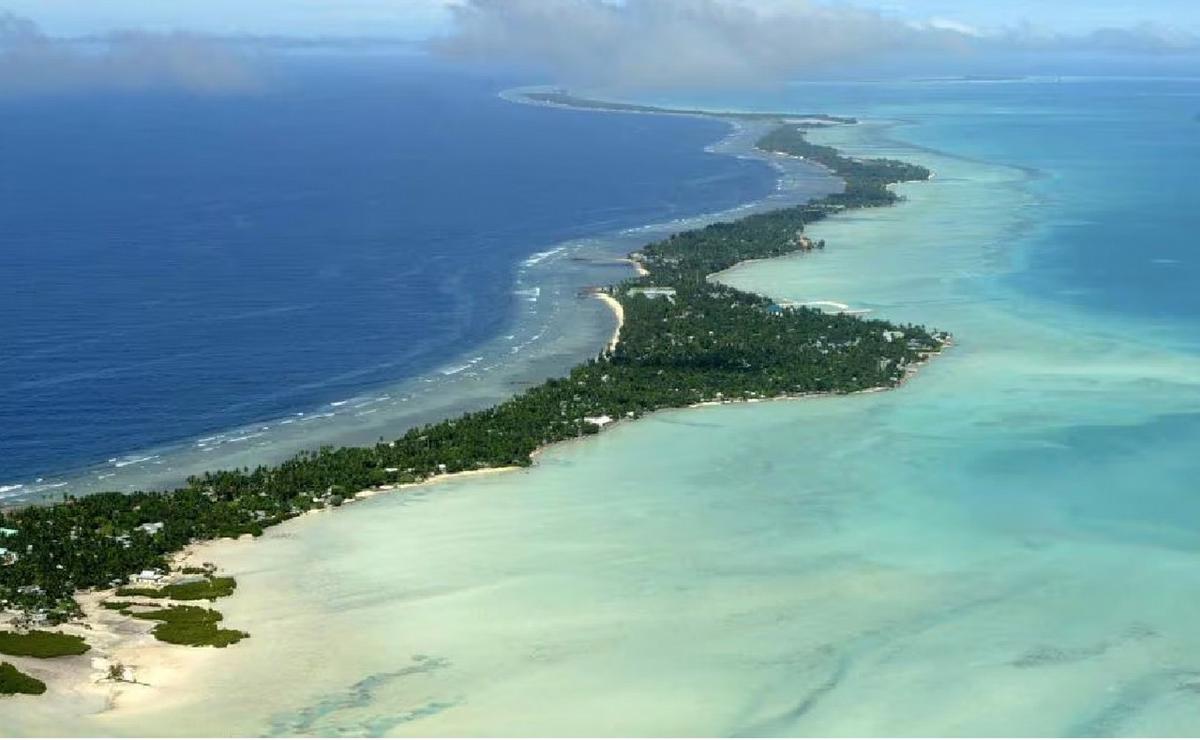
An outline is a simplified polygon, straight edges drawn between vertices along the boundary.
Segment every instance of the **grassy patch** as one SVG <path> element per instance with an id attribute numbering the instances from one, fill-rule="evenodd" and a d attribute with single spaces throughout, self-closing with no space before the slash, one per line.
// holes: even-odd
<path id="1" fill-rule="evenodd" d="M 33 631 L 24 634 L 5 631 L 0 631 L 0 654 L 39 658 L 47 658 L 85 654 L 91 647 L 80 637 L 53 632 Z"/>
<path id="2" fill-rule="evenodd" d="M 239 630 L 224 629 L 219 626 L 224 617 L 220 612 L 195 606 L 179 606 L 170 608 L 131 614 L 137 618 L 161 622 L 153 631 L 154 636 L 161 641 L 179 645 L 225 647 L 247 638 L 249 634 Z"/>
<path id="3" fill-rule="evenodd" d="M 41 681 L 23 673 L 10 663 L 0 663 L 0 695 L 11 695 L 18 694 L 41 695 L 46 691 L 46 685 Z"/>
<path id="4" fill-rule="evenodd" d="M 230 577 L 214 577 L 201 581 L 171 585 L 162 589 L 163 594 L 168 598 L 181 601 L 200 600 L 212 600 L 232 595 L 237 586 L 235 578 Z"/>
<path id="5" fill-rule="evenodd" d="M 121 597 L 134 597 L 157 598 L 161 598 L 165 595 L 161 589 L 140 587 L 122 587 L 117 589 L 116 596 Z"/>
<path id="6" fill-rule="evenodd" d="M 165 598 L 182 601 L 207 600 L 214 600 L 232 595 L 237 586 L 235 578 L 230 577 L 213 577 L 204 580 L 170 585 L 160 588 L 128 587 L 119 588 L 116 592 L 117 597 L 132 597 Z"/>

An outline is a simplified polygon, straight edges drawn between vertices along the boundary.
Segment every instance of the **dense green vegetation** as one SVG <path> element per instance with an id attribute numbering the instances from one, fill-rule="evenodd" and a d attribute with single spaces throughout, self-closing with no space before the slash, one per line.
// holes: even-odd
<path id="1" fill-rule="evenodd" d="M 232 595 L 236 587 L 236 579 L 229 577 L 212 577 L 201 580 L 171 584 L 160 588 L 122 587 L 117 589 L 116 597 L 134 597 L 163 598 L 182 601 L 201 600 L 214 600 Z"/>
<path id="2" fill-rule="evenodd" d="M 764 136 L 756 145 L 762 150 L 801 157 L 820 164 L 841 177 L 846 183 L 845 193 L 830 202 L 845 207 L 860 207 L 856 200 L 865 199 L 878 201 L 860 205 L 882 205 L 894 202 L 898 196 L 885 190 L 887 185 L 905 181 L 927 180 L 932 174 L 927 168 L 898 160 L 884 159 L 873 159 L 861 160 L 844 156 L 835 148 L 811 143 L 806 139 L 802 128 L 795 126 L 781 126 Z"/>
<path id="3" fill-rule="evenodd" d="M 12 695 L 17 694 L 40 695 L 46 691 L 46 685 L 41 681 L 23 673 L 10 663 L 0 663 L 0 695 Z"/>
<path id="4" fill-rule="evenodd" d="M 183 601 L 196 600 L 214 600 L 232 595 L 237 585 L 236 580 L 231 577 L 213 577 L 202 580 L 175 584 L 164 587 L 163 593 L 166 598 Z"/>
<path id="5" fill-rule="evenodd" d="M 650 273 L 608 289 L 625 309 L 625 325 L 616 347 L 573 369 L 567 377 L 549 380 L 491 408 L 411 430 L 398 439 L 367 447 L 326 448 L 300 454 L 278 465 L 204 473 L 172 491 L 66 496 L 62 503 L 0 514 L 0 528 L 17 530 L 2 540 L 18 559 L 0 567 L 0 604 L 62 620 L 77 612 L 73 594 L 78 589 L 122 585 L 133 572 L 167 568 L 166 556 L 195 541 L 262 533 L 262 529 L 311 509 L 337 504 L 365 489 L 421 481 L 438 474 L 505 466 L 529 466 L 539 446 L 598 432 L 597 417 L 636 418 L 655 410 L 717 400 L 753 399 L 814 393 L 845 393 L 898 385 L 917 362 L 943 348 L 944 338 L 925 329 L 774 304 L 770 299 L 713 282 L 708 277 L 743 260 L 773 257 L 817 247 L 803 233 L 806 226 L 842 209 L 884 206 L 897 201 L 888 184 L 930 176 L 924 168 L 888 160 L 856 160 L 808 142 L 796 126 L 785 126 L 764 137 L 761 147 L 819 161 L 846 181 L 845 191 L 814 202 L 674 235 L 633 255 Z M 218 628 L 219 614 L 193 606 L 157 611 L 159 639 L 186 644 L 232 644 L 244 634 Z M 130 596 L 209 598 L 232 591 L 233 583 L 213 578 L 206 585 L 124 590 Z"/>
<path id="6" fill-rule="evenodd" d="M 855 118 L 817 114 L 788 114 L 784 113 L 724 111 L 718 112 L 695 109 L 665 108 L 656 106 L 583 98 L 561 90 L 553 91 L 535 91 L 523 93 L 524 98 L 538 102 L 574 108 L 581 108 L 619 112 L 714 116 L 724 118 L 750 120 L 761 120 L 804 119 L 823 122 L 849 124 L 858 122 Z"/>
<path id="7" fill-rule="evenodd" d="M 162 589 L 145 587 L 119 587 L 114 594 L 118 597 L 130 597 L 159 598 L 163 597 Z"/>
<path id="8" fill-rule="evenodd" d="M 15 656 L 42 658 L 50 658 L 64 656 L 82 655 L 90 650 L 89 646 L 81 637 L 54 632 L 34 630 L 26 633 L 18 633 L 0 630 L 0 654 Z"/>
<path id="9" fill-rule="evenodd" d="M 238 630 L 224 629 L 219 626 L 224 617 L 220 612 L 195 606 L 176 606 L 168 608 L 142 612 L 133 612 L 129 615 L 142 619 L 161 622 L 153 631 L 153 635 L 159 640 L 168 643 L 191 646 L 209 646 L 223 648 L 249 637 L 248 633 Z"/>

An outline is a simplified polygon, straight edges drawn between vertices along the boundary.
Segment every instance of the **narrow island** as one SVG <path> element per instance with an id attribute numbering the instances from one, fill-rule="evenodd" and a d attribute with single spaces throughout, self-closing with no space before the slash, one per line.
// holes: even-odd
<path id="1" fill-rule="evenodd" d="M 157 640 L 183 645 L 225 647 L 249 636 L 223 626 L 219 611 L 187 603 L 230 596 L 237 584 L 208 566 L 183 568 L 170 558 L 193 542 L 250 535 L 312 510 L 338 506 L 363 494 L 423 482 L 442 475 L 532 465 L 535 452 L 554 443 L 595 434 L 610 424 L 661 410 L 711 403 L 844 394 L 893 388 L 904 382 L 920 364 L 949 345 L 949 335 L 924 328 L 780 303 L 712 281 L 710 277 L 739 263 L 825 248 L 805 235 L 805 227 L 844 210 L 888 206 L 900 200 L 889 185 L 930 178 L 928 169 L 896 160 L 851 158 L 806 140 L 804 126 L 853 122 L 837 117 L 766 114 L 712 114 L 590 101 L 559 93 L 527 93 L 532 102 L 643 112 L 744 116 L 777 120 L 779 125 L 756 142 L 762 151 L 808 159 L 844 180 L 844 190 L 815 201 L 671 235 L 628 256 L 638 276 L 592 291 L 607 301 L 619 318 L 618 334 L 595 358 L 493 407 L 413 429 L 396 440 L 367 447 L 328 447 L 298 454 L 278 465 L 203 473 L 175 490 L 63 497 L 62 502 L 0 513 L 0 603 L 13 630 L 0 631 L 0 654 L 50 659 L 84 653 L 90 648 L 80 637 L 39 629 L 71 622 L 84 616 L 78 599 L 86 594 L 101 607 L 149 623 Z M 8 663 L 0 664 L 0 694 L 42 692 L 45 685 Z M 121 666 L 111 667 L 112 680 L 122 680 Z"/>
<path id="2" fill-rule="evenodd" d="M 718 111 L 695 109 L 671 108 L 580 97 L 563 90 L 532 90 L 522 93 L 522 97 L 529 101 L 566 108 L 619 112 L 698 116 L 723 119 L 769 121 L 803 121 L 810 125 L 853 124 L 858 122 L 856 118 L 823 114 L 803 114 L 762 112 Z"/>

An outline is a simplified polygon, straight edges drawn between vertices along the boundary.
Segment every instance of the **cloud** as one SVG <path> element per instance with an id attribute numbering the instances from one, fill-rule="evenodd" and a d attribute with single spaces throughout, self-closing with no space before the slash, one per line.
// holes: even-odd
<path id="1" fill-rule="evenodd" d="M 923 25 L 932 28 L 937 28 L 954 32 L 966 36 L 979 38 L 985 36 L 984 32 L 975 27 L 954 19 L 939 17 L 934 17 L 923 23 L 915 24 L 919 27 Z"/>
<path id="2" fill-rule="evenodd" d="M 252 89 L 258 85 L 257 71 L 249 51 L 211 37 L 180 32 L 165 34 L 131 31 L 114 33 L 95 38 L 66 40 L 48 37 L 32 21 L 0 11 L 0 94 L 14 94 L 99 89 L 177 89 L 200 93 L 238 92 Z"/>
<path id="3" fill-rule="evenodd" d="M 1081 36 L 1066 36 L 1025 27 L 987 32 L 948 17 L 917 21 L 847 4 L 831 4 L 800 0 L 465 0 L 451 9 L 456 30 L 448 37 L 433 43 L 436 51 L 457 57 L 490 62 L 507 62 L 534 68 L 559 82 L 592 87 L 638 89 L 673 88 L 687 89 L 779 83 L 800 75 L 814 75 L 858 63 L 885 64 L 912 57 L 945 64 L 961 59 L 1011 51 L 1048 50 L 1138 51 L 1196 49 L 1196 37 L 1142 27 L 1130 30 L 1108 29 Z"/>
<path id="4" fill-rule="evenodd" d="M 596 85 L 652 88 L 771 83 L 798 72 L 908 49 L 952 51 L 963 46 L 963 33 L 934 26 L 920 26 L 885 17 L 878 12 L 849 6 L 826 6 L 799 0 L 770 2 L 738 0 L 626 0 L 620 3 L 604 0 L 474 0 L 452 8 L 456 33 L 435 45 L 443 53 L 470 58 L 508 61 L 543 68 L 565 81 Z"/>
<path id="5" fill-rule="evenodd" d="M 1080 51 L 1137 54 L 1165 54 L 1186 53 L 1200 51 L 1200 38 L 1189 32 L 1152 23 L 1143 23 L 1130 27 L 1107 27 L 1076 35 L 1059 34 L 1038 28 L 1028 23 L 997 33 L 991 40 L 994 45 L 1023 50 Z"/>

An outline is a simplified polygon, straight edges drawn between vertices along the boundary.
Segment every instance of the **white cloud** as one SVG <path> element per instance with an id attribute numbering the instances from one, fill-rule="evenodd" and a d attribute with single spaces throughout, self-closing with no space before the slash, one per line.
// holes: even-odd
<path id="1" fill-rule="evenodd" d="M 156 34 L 138 31 L 119 32 L 85 42 L 70 42 L 47 37 L 33 21 L 0 11 L 0 94 L 58 91 L 76 89 L 138 89 L 166 87 L 208 93 L 248 90 L 256 86 L 257 76 L 248 54 L 216 39 L 187 33 Z"/>
<path id="2" fill-rule="evenodd" d="M 457 33 L 438 47 L 445 52 L 475 58 L 505 60 L 536 65 L 567 81 L 642 88 L 772 83 L 801 70 L 810 70 L 900 51 L 914 50 L 952 53 L 964 49 L 965 35 L 960 31 L 926 25 L 918 27 L 871 10 L 847 5 L 832 6 L 800 0 L 623 0 L 473 0 L 454 9 Z"/>
<path id="3" fill-rule="evenodd" d="M 982 37 L 986 35 L 982 30 L 963 22 L 949 18 L 939 17 L 933 17 L 922 23 L 917 23 L 918 27 L 924 27 L 949 31 L 957 33 L 965 36 L 976 37 Z"/>
<path id="4" fill-rule="evenodd" d="M 1042 31 L 1027 24 L 997 31 L 984 30 L 943 14 L 920 22 L 853 5 L 794 0 L 467 0 L 452 10 L 457 31 L 435 47 L 446 53 L 487 61 L 504 61 L 530 65 L 558 81 L 578 85 L 621 88 L 687 88 L 777 83 L 801 74 L 817 74 L 858 62 L 896 62 L 918 57 L 926 64 L 948 64 L 968 56 L 979 58 L 1011 51 L 1175 52 L 1200 48 L 1195 36 L 1154 26 L 1101 30 L 1076 36 Z"/>
<path id="5" fill-rule="evenodd" d="M 51 36 L 71 36 L 106 34 L 118 30 L 135 29 L 167 33 L 179 30 L 211 35 L 296 36 L 385 36 L 415 40 L 445 32 L 449 23 L 448 7 L 459 0 L 0 0 L 0 8 L 33 19 Z"/>

